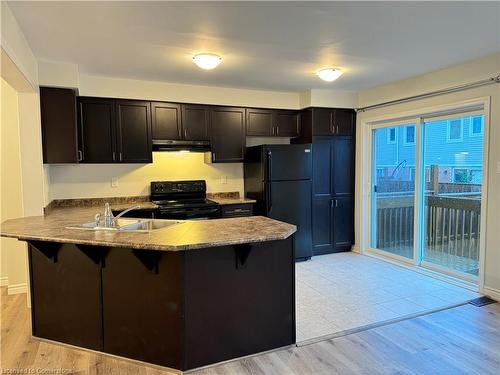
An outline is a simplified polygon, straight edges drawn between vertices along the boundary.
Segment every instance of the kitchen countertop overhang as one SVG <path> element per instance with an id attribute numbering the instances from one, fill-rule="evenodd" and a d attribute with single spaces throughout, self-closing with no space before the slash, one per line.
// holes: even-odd
<path id="1" fill-rule="evenodd" d="M 180 251 L 203 248 L 278 240 L 286 239 L 296 231 L 296 226 L 265 217 L 256 216 L 222 219 L 183 221 L 177 225 L 149 232 L 116 231 L 71 229 L 66 227 L 93 221 L 94 215 L 99 211 L 101 207 L 70 207 L 53 209 L 44 216 L 36 216 L 7 220 L 1 224 L 0 233 L 2 237 L 10 237 L 28 241 L 45 241 L 109 247 L 120 247 L 166 251 Z M 123 209 L 125 205 L 121 204 L 119 208 Z M 118 209 L 115 205 L 111 209 Z"/>

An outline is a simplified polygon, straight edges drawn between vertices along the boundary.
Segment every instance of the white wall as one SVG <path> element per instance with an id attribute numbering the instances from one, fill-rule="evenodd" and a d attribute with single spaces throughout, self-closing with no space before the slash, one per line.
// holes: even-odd
<path id="1" fill-rule="evenodd" d="M 30 83 L 34 89 L 38 84 L 38 72 L 37 61 L 26 39 L 10 9 L 5 1 L 2 1 L 0 5 L 1 21 L 1 41 L 2 49 L 4 49 L 29 83 Z"/>
<path id="2" fill-rule="evenodd" d="M 500 162 L 500 83 L 473 89 L 426 99 L 358 113 L 357 146 L 356 154 L 361 155 L 363 139 L 362 140 L 361 123 L 367 119 L 402 112 L 413 111 L 424 108 L 483 97 L 491 97 L 490 115 L 489 155 L 487 208 L 486 243 L 485 287 L 500 297 L 500 226 L 500 173 L 497 169 Z M 401 81 L 364 91 L 359 93 L 359 107 L 365 106 L 405 97 L 496 76 L 500 73 L 500 53 L 492 56 L 469 62 Z M 361 181 L 362 160 L 358 157 L 356 169 L 356 242 L 358 247 L 361 240 L 361 208 L 362 192 Z"/>
<path id="3" fill-rule="evenodd" d="M 20 143 L 18 109 L 18 94 L 5 80 L 1 79 L 0 93 L 1 99 L 0 107 L 1 165 L 1 209 L 0 218 L 2 222 L 8 219 L 23 216 L 23 200 Z M 9 285 L 9 288 L 21 288 L 26 291 L 26 244 L 13 239 L 2 237 L 0 241 L 1 272 L 0 276 L 3 285 Z"/>

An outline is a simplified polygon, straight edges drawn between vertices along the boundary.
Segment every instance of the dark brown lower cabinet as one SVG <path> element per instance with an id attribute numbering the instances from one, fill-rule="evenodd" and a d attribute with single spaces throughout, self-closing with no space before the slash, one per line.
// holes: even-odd
<path id="1" fill-rule="evenodd" d="M 320 255 L 345 251 L 350 251 L 351 247 L 354 242 L 354 208 L 353 197 L 351 195 L 332 198 L 329 196 L 312 198 L 312 223 L 313 255 Z"/>
<path id="2" fill-rule="evenodd" d="M 285 240 L 171 252 L 122 248 L 107 248 L 45 242 L 31 242 L 29 247 L 32 299 L 33 335 L 181 370 L 186 370 L 293 344 L 295 343 L 295 266 L 292 236 Z"/>
<path id="3" fill-rule="evenodd" d="M 31 242 L 29 246 L 29 255 L 32 311 L 32 327 L 33 335 L 39 337 L 101 351 L 102 345 L 101 288 L 101 267 L 100 263 L 102 248 L 91 246 L 45 242 Z"/>

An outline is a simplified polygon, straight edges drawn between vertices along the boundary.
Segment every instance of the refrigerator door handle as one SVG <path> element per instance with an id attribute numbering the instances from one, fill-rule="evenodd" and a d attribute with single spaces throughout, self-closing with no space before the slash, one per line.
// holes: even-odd
<path id="1" fill-rule="evenodd" d="M 267 212 L 269 215 L 272 209 L 272 171 L 271 173 L 272 165 L 272 153 L 269 149 L 267 156 L 267 184 L 268 182 L 267 190 Z"/>

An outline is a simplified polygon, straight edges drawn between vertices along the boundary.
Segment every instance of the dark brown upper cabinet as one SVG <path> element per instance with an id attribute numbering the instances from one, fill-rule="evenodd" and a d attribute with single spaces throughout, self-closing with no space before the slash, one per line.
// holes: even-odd
<path id="1" fill-rule="evenodd" d="M 355 111 L 351 109 L 342 109 L 320 108 L 313 108 L 312 111 L 313 131 L 313 135 L 353 135 L 355 124 Z"/>
<path id="2" fill-rule="evenodd" d="M 295 137 L 299 136 L 300 130 L 299 119 L 299 115 L 298 111 L 286 110 L 250 109 L 246 109 L 246 136 L 267 136 L 290 137 Z"/>
<path id="3" fill-rule="evenodd" d="M 111 163 L 115 162 L 130 163 L 152 163 L 151 118 L 151 111 L 150 102 L 131 100 L 117 100 L 104 98 L 78 97 L 79 110 L 80 144 L 84 163 Z"/>
<path id="4" fill-rule="evenodd" d="M 275 136 L 286 137 L 298 137 L 300 133 L 300 129 L 299 114 L 297 111 L 287 111 L 282 110 L 278 111 L 275 111 Z"/>
<path id="5" fill-rule="evenodd" d="M 77 163 L 81 155 L 78 146 L 78 137 L 76 117 L 76 94 L 74 90 L 61 88 L 40 87 L 40 97 L 41 117 L 42 137 L 43 159 L 44 163 Z"/>
<path id="6" fill-rule="evenodd" d="M 210 109 L 211 147 L 211 162 L 218 163 L 233 163 L 242 162 L 244 158 L 245 144 L 245 109 L 233 107 L 214 107 Z"/>
<path id="7" fill-rule="evenodd" d="M 162 102 L 151 102 L 152 124 L 152 135 L 154 140 L 178 140 L 182 138 L 181 131 L 182 131 L 181 124 L 181 107 L 179 104 Z"/>
<path id="8" fill-rule="evenodd" d="M 181 104 L 182 114 L 182 139 L 195 141 L 204 140 L 210 140 L 209 126 L 210 106 L 202 105 Z"/>
<path id="9" fill-rule="evenodd" d="M 301 111 L 300 116 L 300 133 L 299 137 L 293 139 L 291 143 L 310 143 L 313 141 L 312 136 L 355 136 L 355 131 L 356 115 L 354 109 L 334 108 L 308 108 Z"/>
<path id="10" fill-rule="evenodd" d="M 82 156 L 81 163 L 112 163 L 117 161 L 117 157 L 115 143 L 115 101 L 111 99 L 86 97 L 80 97 L 78 100 L 79 126 L 80 130 L 80 148 Z"/>
<path id="11" fill-rule="evenodd" d="M 274 125 L 273 124 L 273 110 L 257 109 L 246 109 L 246 136 L 271 136 L 273 132 Z"/>
<path id="12" fill-rule="evenodd" d="M 118 153 L 118 161 L 125 163 L 152 163 L 151 114 L 150 102 L 146 101 L 126 100 L 120 100 L 116 102 L 116 126 L 117 130 L 116 145 Z"/>

